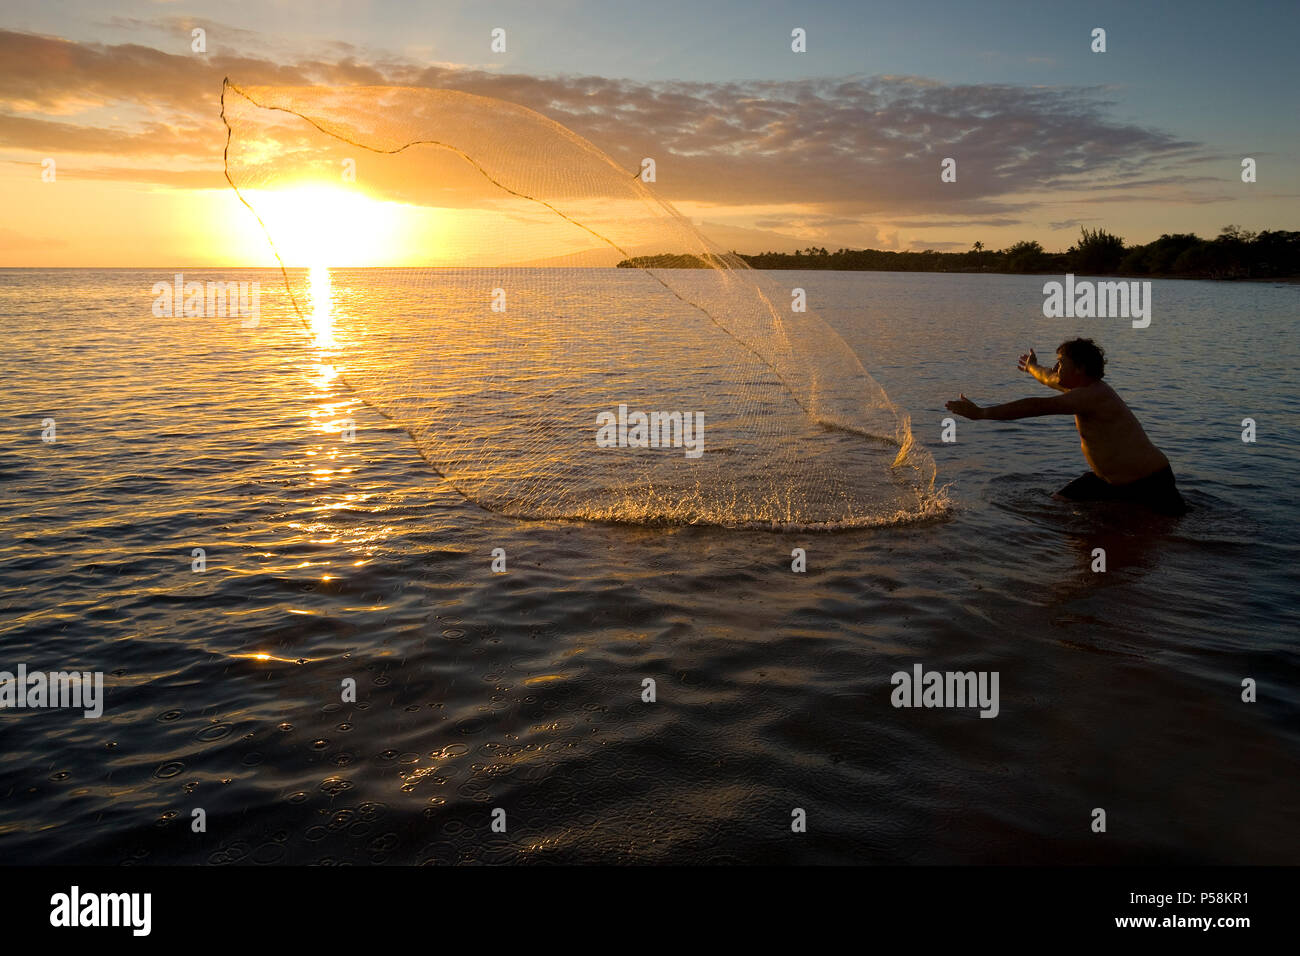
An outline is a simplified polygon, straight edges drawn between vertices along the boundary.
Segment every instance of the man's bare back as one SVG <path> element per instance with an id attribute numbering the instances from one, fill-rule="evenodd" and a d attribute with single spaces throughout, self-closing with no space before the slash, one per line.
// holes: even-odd
<path id="1" fill-rule="evenodd" d="M 1084 457 L 1094 473 L 1111 484 L 1120 485 L 1131 483 L 1169 467 L 1169 460 L 1151 442 L 1136 417 L 1116 392 L 1105 382 L 1100 381 L 1073 389 L 1069 393 L 1078 405 L 1075 418 Z"/>
<path id="2" fill-rule="evenodd" d="M 1061 344 L 1056 365 L 1050 369 L 1039 364 L 1033 351 L 1021 356 L 1018 368 L 1062 394 L 1049 398 L 1029 398 L 994 406 L 980 407 L 963 396 L 945 404 L 948 410 L 974 420 L 1010 420 L 1056 414 L 1074 414 L 1082 449 L 1091 471 L 1053 496 L 1073 500 L 1122 499 L 1139 500 L 1166 514 L 1181 514 L 1187 509 L 1175 486 L 1169 460 L 1150 440 L 1134 414 L 1115 391 L 1103 381 L 1105 354 L 1090 340 L 1078 339 Z"/>

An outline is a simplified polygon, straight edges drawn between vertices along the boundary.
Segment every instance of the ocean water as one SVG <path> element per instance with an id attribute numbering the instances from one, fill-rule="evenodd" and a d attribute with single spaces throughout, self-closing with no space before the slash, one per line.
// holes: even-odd
<path id="1" fill-rule="evenodd" d="M 151 290 L 170 270 L 0 270 L 3 392 L 0 458 L 0 669 L 103 671 L 104 716 L 54 709 L 0 711 L 0 846 L 8 863 L 219 864 L 588 862 L 967 863 L 1295 863 L 1300 857 L 1300 657 L 1297 653 L 1298 285 L 1154 281 L 1152 325 L 1139 331 L 1122 319 L 1044 319 L 1041 277 L 817 273 L 772 273 L 774 282 L 800 287 L 899 406 L 934 459 L 947 508 L 916 520 L 836 532 L 509 518 L 469 503 L 432 469 L 404 429 L 361 402 L 287 313 L 278 272 L 189 273 L 186 278 L 261 281 L 263 321 L 254 334 L 230 321 L 153 317 Z M 1075 334 L 1093 335 L 1109 352 L 1108 377 L 1170 459 L 1192 513 L 1175 521 L 1112 506 L 1056 503 L 1048 495 L 1086 469 L 1069 419 L 957 423 L 957 442 L 941 442 L 945 402 L 961 392 L 984 404 L 1042 392 L 1015 364 L 1031 345 L 1045 358 Z M 913 669 L 998 672 L 1000 710 L 894 708 L 891 675 Z M 791 572 L 792 548 L 807 550 L 807 573 Z M 507 552 L 507 574 L 491 572 L 493 549 Z M 1242 419 L 1256 422 L 1257 441 L 1242 442 Z M 357 441 L 341 441 L 343 420 L 357 422 Z M 1106 550 L 1106 572 L 1092 572 L 1094 548 Z M 356 703 L 340 700 L 345 680 L 356 681 Z M 193 548 L 205 549 L 206 571 L 192 570 Z M 1242 680 L 1256 682 L 1257 700 L 1242 701 Z M 644 679 L 656 681 L 656 702 L 642 701 Z M 56 441 L 41 441 L 44 420 L 55 420 Z"/>

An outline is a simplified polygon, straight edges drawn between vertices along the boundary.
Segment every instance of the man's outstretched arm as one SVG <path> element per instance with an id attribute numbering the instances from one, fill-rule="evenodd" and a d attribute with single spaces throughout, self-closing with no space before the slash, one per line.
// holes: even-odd
<path id="1" fill-rule="evenodd" d="M 1085 402 L 1084 397 L 1078 394 L 1078 390 L 1072 390 L 1050 398 L 1027 398 L 999 405 L 980 407 L 962 395 L 959 400 L 945 403 L 948 410 L 973 420 L 1013 420 L 1057 414 L 1077 414 L 1083 409 Z"/>

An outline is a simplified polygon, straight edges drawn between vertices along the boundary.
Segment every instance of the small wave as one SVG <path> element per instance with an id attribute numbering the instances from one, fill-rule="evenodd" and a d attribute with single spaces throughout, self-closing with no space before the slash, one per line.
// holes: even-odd
<path id="1" fill-rule="evenodd" d="M 652 505 L 625 503 L 601 508 L 589 507 L 576 514 L 568 513 L 549 515 L 519 515 L 520 520 L 539 520 L 614 525 L 649 528 L 672 527 L 713 527 L 731 530 L 752 530 L 776 533 L 830 533 L 894 527 L 947 520 L 956 509 L 946 486 L 926 494 L 916 506 L 885 512 L 850 516 L 824 521 L 789 520 L 772 513 L 753 515 L 740 511 L 718 511 L 697 509 L 684 502 L 678 507 L 663 508 Z"/>

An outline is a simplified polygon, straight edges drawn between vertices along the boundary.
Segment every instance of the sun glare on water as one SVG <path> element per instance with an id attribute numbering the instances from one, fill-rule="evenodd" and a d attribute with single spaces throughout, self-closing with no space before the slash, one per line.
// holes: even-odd
<path id="1" fill-rule="evenodd" d="M 333 337 L 333 306 L 332 283 L 329 267 L 323 265 L 312 265 L 309 274 L 310 316 L 311 326 L 318 346 L 322 348 L 334 348 L 336 344 Z"/>
<path id="2" fill-rule="evenodd" d="M 407 265 L 414 254 L 414 244 L 409 239 L 412 221 L 437 221 L 433 210 L 414 208 L 401 203 L 381 201 L 356 188 L 309 182 L 274 190 L 249 190 L 245 197 L 263 221 L 280 259 L 287 268 L 308 268 L 307 316 L 319 348 L 334 348 L 334 298 L 331 268 L 348 267 L 356 268 Z"/>

